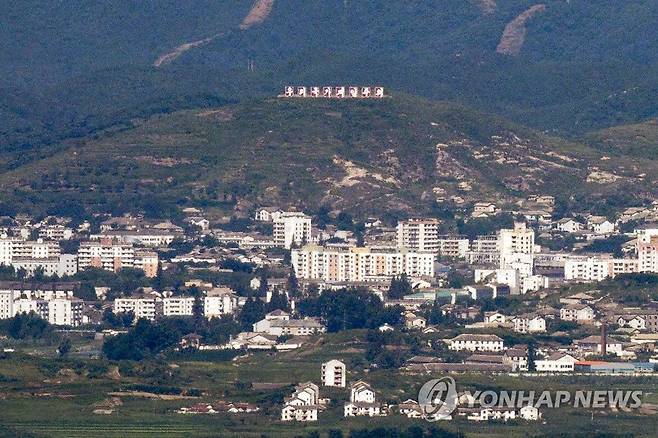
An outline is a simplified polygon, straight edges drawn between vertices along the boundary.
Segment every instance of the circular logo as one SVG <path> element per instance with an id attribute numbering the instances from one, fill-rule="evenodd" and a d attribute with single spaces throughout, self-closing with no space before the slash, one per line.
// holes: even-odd
<path id="1" fill-rule="evenodd" d="M 436 421 L 442 419 L 449 419 L 451 413 L 457 408 L 457 396 L 456 385 L 454 379 L 450 377 L 442 377 L 444 378 L 430 380 L 423 385 L 420 390 L 418 396 L 418 402 L 425 419 L 429 421 Z"/>

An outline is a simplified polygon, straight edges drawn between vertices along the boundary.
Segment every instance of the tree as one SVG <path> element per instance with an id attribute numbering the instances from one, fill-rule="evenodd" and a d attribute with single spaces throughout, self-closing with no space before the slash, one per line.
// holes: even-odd
<path id="1" fill-rule="evenodd" d="M 157 354 L 177 344 L 182 336 L 181 332 L 173 325 L 157 324 L 145 319 L 140 319 L 135 326 L 130 329 L 127 333 L 114 336 L 106 339 L 103 345 L 103 352 L 110 360 L 140 360 Z"/>
<path id="2" fill-rule="evenodd" d="M 401 299 L 406 295 L 411 293 L 412 289 L 411 285 L 408 280 L 406 274 L 403 274 L 398 277 L 392 277 L 388 292 L 388 299 Z"/>
<path id="3" fill-rule="evenodd" d="M 263 269 L 260 274 L 260 283 L 258 288 L 258 292 L 259 296 L 265 296 L 267 292 L 269 287 L 268 283 L 267 270 Z"/>
<path id="4" fill-rule="evenodd" d="M 536 370 L 536 366 L 535 362 L 536 358 L 536 344 L 534 340 L 528 343 L 527 353 L 528 371 L 532 371 L 531 372 Z"/>
<path id="5" fill-rule="evenodd" d="M 290 274 L 287 281 L 287 289 L 291 296 L 298 296 L 299 294 L 299 283 L 295 273 L 294 267 L 292 270 L 291 268 Z"/>
<path id="6" fill-rule="evenodd" d="M 316 298 L 309 297 L 299 302 L 297 309 L 302 315 L 320 317 L 326 322 L 328 332 L 334 332 L 345 330 L 367 328 L 376 328 L 385 323 L 396 326 L 402 325 L 402 306 L 389 306 L 385 307 L 378 296 L 364 289 L 343 289 L 334 291 L 326 291 Z"/>
<path id="7" fill-rule="evenodd" d="M 2 331 L 7 333 L 11 337 L 15 339 L 38 339 L 43 338 L 52 333 L 52 327 L 43 319 L 33 312 L 28 313 L 22 313 L 1 322 Z"/>
<path id="8" fill-rule="evenodd" d="M 280 310 L 289 311 L 289 306 L 288 301 L 285 294 L 278 290 L 274 290 L 272 294 L 270 301 L 266 306 L 266 310 L 269 312 L 279 309 Z"/>
<path id="9" fill-rule="evenodd" d="M 60 343 L 57 349 L 58 356 L 61 358 L 65 357 L 70 351 L 71 349 L 71 342 L 69 338 L 63 338 Z"/>
<path id="10" fill-rule="evenodd" d="M 204 327 L 206 321 L 205 317 L 204 308 L 204 302 L 203 297 L 201 291 L 197 289 L 194 294 L 194 301 L 192 309 L 194 324 L 196 329 L 200 329 Z"/>
<path id="11" fill-rule="evenodd" d="M 265 315 L 265 307 L 262 301 L 254 296 L 250 296 L 245 303 L 240 313 L 239 317 L 239 321 L 245 331 L 251 331 L 253 324 L 263 319 Z"/>

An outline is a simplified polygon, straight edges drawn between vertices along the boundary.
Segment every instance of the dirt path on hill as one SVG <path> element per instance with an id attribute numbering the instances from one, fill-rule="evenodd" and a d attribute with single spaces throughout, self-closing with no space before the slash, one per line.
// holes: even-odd
<path id="1" fill-rule="evenodd" d="M 544 12 L 547 7 L 543 4 L 539 4 L 534 6 L 533 6 L 522 13 L 513 20 L 507 24 L 502 35 L 498 46 L 497 47 L 496 52 L 501 54 L 514 56 L 519 54 L 525 41 L 526 31 L 527 33 L 526 25 L 527 21 L 537 14 Z"/>
<path id="2" fill-rule="evenodd" d="M 274 0 L 256 0 L 251 9 L 239 26 L 239 30 L 247 30 L 252 27 L 263 23 L 269 16 L 274 5 Z M 154 61 L 153 66 L 160 67 L 169 64 L 174 61 L 186 52 L 192 49 L 201 47 L 208 44 L 217 38 L 226 34 L 224 33 L 219 33 L 210 37 L 190 42 L 183 43 L 170 52 L 163 54 Z"/>

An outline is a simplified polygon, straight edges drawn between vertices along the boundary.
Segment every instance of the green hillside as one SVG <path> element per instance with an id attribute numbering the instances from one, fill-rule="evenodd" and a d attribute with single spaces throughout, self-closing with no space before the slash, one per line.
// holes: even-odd
<path id="1" fill-rule="evenodd" d="M 616 156 L 623 155 L 628 155 L 640 158 L 655 159 L 658 157 L 658 120 L 652 119 L 644 122 L 635 124 L 621 125 L 598 131 L 588 134 L 586 138 L 587 142 L 600 151 L 606 153 Z"/>
<path id="2" fill-rule="evenodd" d="M 78 137 L 146 115 L 273 95 L 286 83 L 376 82 L 396 90 L 442 100 L 455 100 L 549 132 L 578 134 L 623 123 L 633 123 L 658 115 L 658 41 L 650 37 L 655 29 L 658 5 L 655 1 L 612 2 L 607 0 L 536 1 L 520 0 L 485 2 L 496 7 L 484 7 L 482 1 L 420 0 L 409 2 L 334 0 L 275 0 L 270 14 L 263 18 L 263 23 L 240 30 L 239 25 L 255 2 L 251 0 L 193 0 L 182 2 L 169 0 L 88 2 L 80 0 L 59 2 L 28 0 L 0 5 L 0 133 L 3 149 L 40 149 L 72 137 Z M 545 9 L 525 21 L 526 36 L 515 56 L 496 53 L 506 26 L 530 7 L 545 3 Z M 155 68 L 153 62 L 184 44 L 209 38 L 208 42 L 184 52 L 168 64 Z M 248 61 L 253 61 L 254 71 L 247 71 Z"/>
<path id="3" fill-rule="evenodd" d="M 48 156 L 15 157 L 9 162 L 12 169 L 0 174 L 0 196 L 20 209 L 65 214 L 81 212 L 122 212 L 142 209 L 153 215 L 167 215 L 185 204 L 247 212 L 253 204 L 292 205 L 313 210 L 323 204 L 363 214 L 402 210 L 411 214 L 429 211 L 436 200 L 443 202 L 489 200 L 513 202 L 529 194 L 546 193 L 569 199 L 583 209 L 609 198 L 633 203 L 655 191 L 656 161 L 620 158 L 615 163 L 601 159 L 601 153 L 577 144 L 545 136 L 495 117 L 449 103 L 435 103 L 399 94 L 380 101 L 316 101 L 269 99 L 205 109 L 187 110 L 134 121 L 120 129 L 108 130 L 91 137 L 58 144 Z"/>

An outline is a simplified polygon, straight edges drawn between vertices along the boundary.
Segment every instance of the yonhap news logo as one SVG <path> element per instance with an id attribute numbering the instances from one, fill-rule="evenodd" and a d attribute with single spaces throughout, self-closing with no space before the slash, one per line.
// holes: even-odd
<path id="1" fill-rule="evenodd" d="M 470 408 L 495 409 L 520 409 L 528 407 L 539 409 L 546 408 L 550 409 L 568 406 L 573 408 L 596 409 L 612 408 L 624 410 L 636 409 L 642 406 L 643 391 L 606 390 L 548 391 L 505 390 L 463 391 L 458 394 L 455 380 L 451 377 L 443 377 L 427 381 L 421 388 L 418 395 L 418 403 L 423 416 L 428 421 L 449 420 L 459 405 Z"/>
<path id="2" fill-rule="evenodd" d="M 423 385 L 420 390 L 418 396 L 418 402 L 424 418 L 429 421 L 435 421 L 443 419 L 450 419 L 453 411 L 457 408 L 458 396 L 456 389 L 456 383 L 452 377 L 442 377 L 444 378 L 430 380 Z"/>

